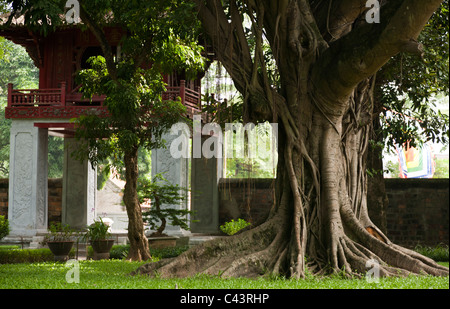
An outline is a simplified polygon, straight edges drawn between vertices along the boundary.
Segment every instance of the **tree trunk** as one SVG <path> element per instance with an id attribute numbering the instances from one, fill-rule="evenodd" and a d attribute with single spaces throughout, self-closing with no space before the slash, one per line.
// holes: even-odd
<path id="1" fill-rule="evenodd" d="M 297 140 L 288 133 L 296 131 L 284 122 L 279 128 L 279 159 L 275 192 L 277 197 L 267 221 L 253 229 L 234 236 L 222 238 L 197 246 L 176 259 L 147 264 L 139 268 L 136 273 L 153 274 L 156 270 L 160 276 L 167 277 L 190 276 L 199 273 L 229 277 L 254 277 L 266 274 L 281 275 L 291 278 L 303 278 L 307 270 L 314 274 L 326 274 L 340 271 L 351 277 L 360 276 L 367 271 L 366 264 L 373 259 L 379 262 L 381 276 L 393 276 L 414 274 L 448 275 L 448 269 L 410 250 L 394 245 L 369 218 L 366 201 L 367 187 L 364 159 L 368 150 L 370 122 L 362 123 L 360 117 L 353 119 L 351 115 L 370 115 L 371 104 L 366 104 L 371 96 L 371 79 L 360 85 L 360 97 L 352 97 L 352 102 L 359 102 L 358 106 L 366 106 L 369 110 L 349 110 L 337 125 L 332 122 L 309 103 L 301 102 L 305 110 L 311 110 L 312 120 L 309 131 L 302 134 L 303 138 Z"/>
<path id="2" fill-rule="evenodd" d="M 126 180 L 123 199 L 126 207 L 129 222 L 128 225 L 128 236 L 130 243 L 130 249 L 128 255 L 128 259 L 135 261 L 147 260 L 151 259 L 149 248 L 148 241 L 144 233 L 144 228 L 141 207 L 138 200 L 137 191 L 138 167 L 138 147 L 136 146 L 125 153 L 124 157 Z"/>

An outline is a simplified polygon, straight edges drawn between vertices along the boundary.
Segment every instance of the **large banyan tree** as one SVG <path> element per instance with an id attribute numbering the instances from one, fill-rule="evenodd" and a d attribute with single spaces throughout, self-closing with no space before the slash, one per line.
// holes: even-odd
<path id="1" fill-rule="evenodd" d="M 342 272 L 350 276 L 361 275 L 367 271 L 368 261 L 377 260 L 381 276 L 416 274 L 448 275 L 448 269 L 415 252 L 392 243 L 368 217 L 366 163 L 372 119 L 374 80 L 378 70 L 399 52 L 422 53 L 422 46 L 416 39 L 442 0 L 391 0 L 377 1 L 355 0 L 196 0 L 198 15 L 203 27 L 204 34 L 213 47 L 217 58 L 224 65 L 244 99 L 244 120 L 278 122 L 278 146 L 279 158 L 275 189 L 275 201 L 266 221 L 258 226 L 234 236 L 215 240 L 198 246 L 173 259 L 144 265 L 136 272 L 152 274 L 155 270 L 162 277 L 187 276 L 199 273 L 227 276 L 257 276 L 268 273 L 293 278 L 303 278 L 307 272 L 318 274 Z"/>

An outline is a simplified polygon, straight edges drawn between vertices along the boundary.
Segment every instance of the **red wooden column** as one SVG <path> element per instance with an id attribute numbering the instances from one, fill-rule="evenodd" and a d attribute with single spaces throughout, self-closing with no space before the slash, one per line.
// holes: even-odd
<path id="1" fill-rule="evenodd" d="M 8 89 L 7 102 L 7 106 L 10 107 L 12 106 L 12 99 L 13 85 L 12 83 L 8 83 Z"/>
<path id="2" fill-rule="evenodd" d="M 64 106 L 66 106 L 66 82 L 64 81 L 65 82 L 61 82 L 61 94 L 60 99 L 61 97 L 61 104 L 59 105 Z"/>
<path id="3" fill-rule="evenodd" d="M 181 80 L 180 83 L 180 95 L 182 103 L 183 104 L 185 104 L 185 87 L 186 83 L 185 80 Z"/>

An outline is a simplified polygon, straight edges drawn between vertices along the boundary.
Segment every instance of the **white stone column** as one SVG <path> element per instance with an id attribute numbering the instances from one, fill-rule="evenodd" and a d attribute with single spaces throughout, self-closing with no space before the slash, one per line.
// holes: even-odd
<path id="1" fill-rule="evenodd" d="M 11 230 L 10 235 L 33 236 L 47 231 L 48 203 L 48 130 L 35 127 L 33 120 L 23 120 L 13 119 L 10 134 L 10 172 L 8 217 Z"/>
<path id="2" fill-rule="evenodd" d="M 95 218 L 97 183 L 96 169 L 92 167 L 90 163 L 87 159 L 82 162 L 74 158 L 72 154 L 78 143 L 75 138 L 65 138 L 64 143 L 64 157 L 63 180 L 62 211 L 62 223 L 70 225 L 72 228 L 81 229 L 92 223 Z"/>
<path id="3" fill-rule="evenodd" d="M 170 148 L 171 142 L 178 137 L 167 133 L 161 137 L 166 141 L 166 148 L 162 149 L 154 149 L 151 154 L 152 178 L 158 173 L 162 173 L 164 178 L 168 180 L 171 184 L 186 188 L 189 186 L 188 177 L 189 170 L 188 163 L 189 159 L 184 157 L 178 158 L 173 158 L 170 152 Z M 176 236 L 180 236 L 188 234 L 190 233 L 177 226 L 171 226 L 169 221 L 164 232 L 165 234 Z M 188 209 L 188 200 L 186 195 L 185 200 L 175 205 L 162 205 L 162 207 L 169 207 L 179 209 Z"/>

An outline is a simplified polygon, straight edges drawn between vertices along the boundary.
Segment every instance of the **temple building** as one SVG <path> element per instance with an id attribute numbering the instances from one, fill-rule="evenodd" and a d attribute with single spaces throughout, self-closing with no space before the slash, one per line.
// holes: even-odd
<path id="1" fill-rule="evenodd" d="M 76 228 L 83 228 L 93 222 L 96 216 L 96 171 L 88 161 L 81 162 L 71 157 L 72 149 L 78 146 L 74 134 L 74 125 L 70 120 L 88 112 L 107 117 L 109 113 L 103 103 L 105 97 L 101 95 L 95 96 L 90 100 L 83 98 L 75 78 L 79 71 L 88 67 L 87 61 L 89 57 L 103 54 L 100 45 L 92 33 L 75 25 L 62 26 L 46 36 L 42 36 L 29 30 L 20 18 L 16 18 L 9 27 L 0 29 L 0 35 L 25 48 L 39 70 L 39 89 L 16 89 L 12 84 L 8 84 L 8 99 L 4 117 L 12 120 L 10 140 L 10 158 L 8 216 L 12 236 L 33 236 L 47 232 L 48 219 L 48 135 L 64 137 L 64 154 L 62 208 L 62 222 Z M 217 185 L 221 172 L 221 162 L 215 158 L 205 159 L 173 158 L 167 149 L 157 149 L 152 151 L 152 175 L 163 172 L 169 181 L 182 187 L 187 187 L 189 182 L 188 176 L 189 160 L 191 160 L 191 190 L 199 190 L 203 193 L 192 198 L 189 206 L 187 201 L 176 206 L 196 211 L 196 223 L 191 223 L 191 231 L 196 232 L 216 232 L 218 227 L 218 200 Z M 183 73 L 174 72 L 164 77 L 168 89 L 163 95 L 163 100 L 181 98 L 182 103 L 187 107 L 188 118 L 201 113 L 201 76 L 194 80 L 186 80 Z M 110 27 L 104 30 L 107 38 L 117 58 L 121 56 L 120 40 L 127 33 L 116 27 Z M 168 232 L 175 234 L 186 233 L 176 228 L 167 227 Z M 165 139 L 168 143 L 176 137 L 166 134 Z"/>

